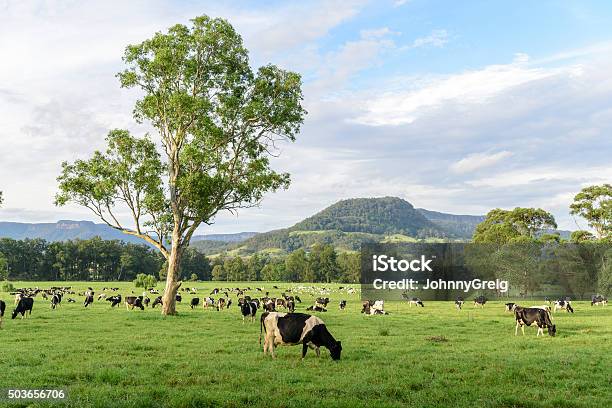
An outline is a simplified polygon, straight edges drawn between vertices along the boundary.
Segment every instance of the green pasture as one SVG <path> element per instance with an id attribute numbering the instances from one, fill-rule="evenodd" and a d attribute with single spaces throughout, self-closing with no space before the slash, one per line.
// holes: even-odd
<path id="1" fill-rule="evenodd" d="M 276 360 L 263 356 L 258 342 L 259 323 L 243 323 L 233 294 L 234 305 L 228 310 L 221 311 L 189 308 L 190 295 L 184 295 L 176 317 L 162 318 L 159 308 L 129 311 L 124 307 L 111 309 L 108 302 L 100 301 L 85 309 L 82 296 L 67 295 L 58 310 L 51 310 L 48 301 L 36 297 L 32 318 L 11 320 L 14 299 L 7 293 L 0 293 L 0 298 L 7 302 L 7 311 L 0 334 L 0 388 L 61 388 L 69 391 L 65 402 L 34 402 L 11 403 L 0 399 L 0 406 L 133 407 L 375 407 L 607 407 L 612 400 L 612 307 L 591 307 L 589 302 L 574 302 L 575 313 L 556 312 L 557 337 L 536 337 L 536 328 L 526 328 L 526 336 L 514 336 L 514 316 L 504 311 L 503 302 L 490 302 L 482 309 L 475 309 L 468 302 L 462 311 L 455 310 L 452 302 L 426 302 L 423 309 L 400 302 L 387 302 L 387 316 L 366 316 L 360 313 L 360 294 L 349 294 L 334 284 L 314 284 L 317 288 L 331 288 L 329 312 L 320 314 L 333 335 L 343 343 L 342 360 L 334 363 L 325 349 L 319 359 L 310 351 L 304 362 L 300 360 L 301 347 L 278 348 Z M 214 287 L 264 287 L 275 297 L 284 290 L 313 284 L 210 282 L 184 284 L 196 288 L 201 299 Z M 130 283 L 52 282 L 15 282 L 16 287 L 72 286 L 78 292 L 91 285 L 98 294 L 102 287 L 119 286 L 121 295 L 142 293 Z M 302 312 L 312 303 L 316 292 L 301 291 L 297 311 Z M 340 311 L 337 305 L 342 298 L 348 301 L 347 310 Z M 78 303 L 67 304 L 68 296 L 74 297 Z"/>

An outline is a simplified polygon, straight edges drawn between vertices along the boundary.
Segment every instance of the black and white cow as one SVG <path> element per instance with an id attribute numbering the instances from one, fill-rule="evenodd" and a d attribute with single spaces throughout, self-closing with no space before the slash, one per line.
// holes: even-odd
<path id="1" fill-rule="evenodd" d="M 479 306 L 482 308 L 484 308 L 485 302 L 486 304 L 487 300 L 484 296 L 481 295 L 474 299 L 474 307 Z"/>
<path id="2" fill-rule="evenodd" d="M 509 302 L 511 303 L 505 303 L 505 311 L 510 312 L 514 311 L 515 307 L 518 306 L 516 303 Z"/>
<path id="3" fill-rule="evenodd" d="M 293 313 L 295 310 L 295 304 L 294 300 L 288 300 L 285 302 L 285 306 L 290 313 Z"/>
<path id="4" fill-rule="evenodd" d="M 244 302 L 243 302 L 240 308 L 241 309 L 241 313 L 243 317 L 243 322 L 244 324 L 245 319 L 249 318 L 251 322 L 253 322 L 255 318 L 256 314 L 258 308 L 256 303 L 252 301 L 246 301 Z"/>
<path id="5" fill-rule="evenodd" d="M 191 299 L 190 304 L 191 309 L 194 309 L 195 306 L 196 308 L 199 304 L 200 299 L 196 297 Z"/>
<path id="6" fill-rule="evenodd" d="M 424 305 L 421 299 L 416 297 L 412 297 L 409 301 L 409 305 L 410 307 L 414 304 L 418 306 L 424 307 Z"/>
<path id="7" fill-rule="evenodd" d="M 224 298 L 219 298 L 217 302 L 217 303 L 216 307 L 217 311 L 223 310 L 225 308 L 226 304 L 226 299 Z"/>
<path id="8" fill-rule="evenodd" d="M 116 295 L 106 298 L 106 301 L 112 302 L 111 303 L 111 307 L 114 307 L 121 303 L 122 299 L 122 296 L 120 295 Z"/>
<path id="9" fill-rule="evenodd" d="M 595 295 L 597 296 L 592 296 L 591 306 L 598 305 L 604 306 L 607 305 L 608 301 L 608 299 L 600 295 Z"/>
<path id="10" fill-rule="evenodd" d="M 6 307 L 6 303 L 4 301 L 0 300 L 0 329 L 2 326 L 2 322 Z"/>
<path id="11" fill-rule="evenodd" d="M 178 303 L 182 302 L 182 296 L 178 294 L 175 297 L 176 302 L 180 302 Z"/>
<path id="12" fill-rule="evenodd" d="M 136 307 L 141 308 L 139 309 L 144 310 L 144 306 L 142 302 L 142 296 L 137 296 L 139 297 L 133 296 L 126 296 L 125 299 L 126 310 L 132 310 Z"/>
<path id="13" fill-rule="evenodd" d="M 158 296 L 153 302 L 152 304 L 152 308 L 156 308 L 155 307 L 158 303 L 159 305 L 163 305 L 162 298 L 162 296 Z"/>
<path id="14" fill-rule="evenodd" d="M 72 298 L 69 298 L 67 299 L 68 303 L 76 303 L 76 300 Z"/>
<path id="15" fill-rule="evenodd" d="M 525 308 L 515 305 L 514 310 L 516 322 L 515 332 L 515 336 L 517 335 L 519 326 L 521 327 L 522 333 L 524 336 L 524 326 L 530 326 L 535 323 L 538 327 L 537 336 L 541 334 L 543 335 L 543 329 L 547 328 L 549 336 L 555 336 L 556 332 L 556 327 L 552 322 L 549 312 L 541 308 Z"/>
<path id="16" fill-rule="evenodd" d="M 51 304 L 50 302 L 51 309 L 55 309 L 61 302 L 61 295 L 59 294 L 54 294 L 51 299 Z"/>
<path id="17" fill-rule="evenodd" d="M 565 310 L 567 311 L 565 312 L 574 313 L 574 310 L 571 305 L 571 301 L 566 299 L 561 299 L 554 302 L 553 312 L 555 312 L 558 310 L 556 309 Z"/>
<path id="18" fill-rule="evenodd" d="M 12 319 L 16 319 L 14 318 L 19 314 L 21 314 L 21 318 L 27 317 L 28 313 L 31 317 L 31 314 L 33 306 L 34 299 L 29 297 L 21 297 L 16 307 L 13 311 L 12 315 Z"/>
<path id="19" fill-rule="evenodd" d="M 148 307 L 151 301 L 149 297 L 148 296 L 144 296 L 143 299 L 143 304 L 147 307 Z"/>
<path id="20" fill-rule="evenodd" d="M 340 310 L 344 310 L 346 308 L 347 302 L 346 300 L 341 300 L 339 304 L 339 308 Z"/>
<path id="21" fill-rule="evenodd" d="M 93 294 L 90 294 L 85 296 L 84 305 L 84 307 L 86 307 L 94 302 L 94 298 Z"/>
<path id="22" fill-rule="evenodd" d="M 457 297 L 454 304 L 457 310 L 461 310 L 464 304 L 464 300 L 463 297 Z"/>
<path id="23" fill-rule="evenodd" d="M 342 348 L 340 341 L 336 341 L 330 333 L 322 320 L 318 317 L 306 314 L 298 313 L 292 313 L 288 314 L 276 312 L 267 312 L 262 314 L 260 322 L 260 345 L 262 332 L 265 334 L 264 344 L 263 348 L 264 356 L 268 350 L 274 359 L 276 345 L 293 345 L 302 344 L 302 359 L 304 358 L 309 347 L 315 350 L 317 356 L 320 356 L 320 347 L 323 346 L 329 349 L 332 360 L 340 360 Z"/>
<path id="24" fill-rule="evenodd" d="M 203 302 L 203 308 L 213 307 L 215 304 L 215 302 L 214 298 L 210 297 L 206 297 Z"/>

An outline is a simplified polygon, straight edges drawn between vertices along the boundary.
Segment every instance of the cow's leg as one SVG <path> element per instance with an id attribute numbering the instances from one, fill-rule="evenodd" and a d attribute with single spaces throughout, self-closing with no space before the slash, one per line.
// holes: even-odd
<path id="1" fill-rule="evenodd" d="M 305 357 L 307 352 L 309 346 L 308 346 L 307 342 L 303 342 L 302 353 L 302 361 Z"/>
<path id="2" fill-rule="evenodd" d="M 521 325 L 522 334 L 524 337 L 525 333 L 524 329 L 525 325 Z"/>
<path id="3" fill-rule="evenodd" d="M 518 329 L 520 325 L 518 321 L 517 321 L 515 329 L 515 336 L 519 335 L 518 334 Z"/>

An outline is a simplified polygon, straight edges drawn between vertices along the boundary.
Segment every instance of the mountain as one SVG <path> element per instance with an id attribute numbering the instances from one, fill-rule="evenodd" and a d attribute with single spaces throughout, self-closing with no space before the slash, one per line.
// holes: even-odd
<path id="1" fill-rule="evenodd" d="M 126 242 L 137 243 L 145 243 L 141 239 L 127 235 L 104 224 L 96 224 L 90 221 L 82 221 L 62 220 L 55 223 L 30 223 L 0 222 L 0 238 L 10 238 L 18 240 L 40 238 L 49 241 L 62 241 L 76 239 L 89 239 L 98 236 L 105 240 L 122 240 Z"/>
<path id="2" fill-rule="evenodd" d="M 449 214 L 421 209 L 416 209 L 407 201 L 394 197 L 360 198 L 342 200 L 309 217 L 289 228 L 261 233 L 239 243 L 229 243 L 222 245 L 218 242 L 202 241 L 193 243 L 194 247 L 209 255 L 226 251 L 233 254 L 247 254 L 257 252 L 264 252 L 272 254 L 290 252 L 299 248 L 307 248 L 316 243 L 332 243 L 338 250 L 357 251 L 363 242 L 408 242 L 420 240 L 432 241 L 453 240 L 465 240 L 470 238 L 477 224 L 483 220 L 483 216 L 459 215 Z"/>
<path id="3" fill-rule="evenodd" d="M 449 233 L 455 236 L 468 239 L 472 237 L 474 231 L 477 225 L 485 220 L 485 216 L 461 215 L 450 214 L 427 210 L 418 207 L 417 211 L 430 221 Z"/>

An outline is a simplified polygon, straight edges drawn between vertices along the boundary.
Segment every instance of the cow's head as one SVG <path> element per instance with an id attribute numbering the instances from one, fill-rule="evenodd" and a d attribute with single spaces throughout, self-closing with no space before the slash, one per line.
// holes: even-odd
<path id="1" fill-rule="evenodd" d="M 342 350 L 341 341 L 334 341 L 329 348 L 331 357 L 334 360 L 340 360 L 341 352 Z"/>
<path id="2" fill-rule="evenodd" d="M 551 325 L 549 326 L 548 327 L 548 334 L 551 336 L 555 336 L 556 332 L 556 325 Z"/>
<path id="3" fill-rule="evenodd" d="M 12 313 L 12 319 L 15 319 L 18 313 L 17 309 L 14 309 Z"/>

